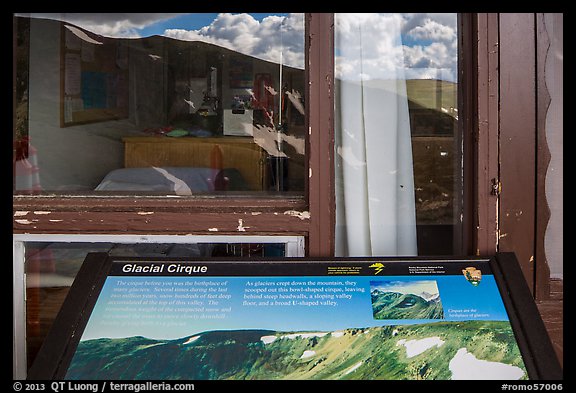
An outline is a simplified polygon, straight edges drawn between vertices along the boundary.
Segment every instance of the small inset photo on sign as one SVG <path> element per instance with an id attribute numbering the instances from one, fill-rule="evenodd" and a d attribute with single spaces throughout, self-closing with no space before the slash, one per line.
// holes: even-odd
<path id="1" fill-rule="evenodd" d="M 413 281 L 382 280 L 370 282 L 371 300 L 374 319 L 444 319 L 444 312 L 437 284 L 435 280 L 417 280 Z"/>

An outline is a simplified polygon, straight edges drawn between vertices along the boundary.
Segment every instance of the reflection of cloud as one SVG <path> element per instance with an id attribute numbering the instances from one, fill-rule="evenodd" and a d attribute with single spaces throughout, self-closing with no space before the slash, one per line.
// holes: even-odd
<path id="1" fill-rule="evenodd" d="M 101 42 L 93 39 L 81 30 L 75 27 L 69 25 L 65 25 L 66 28 L 79 38 L 89 43 L 90 43 L 98 45 L 104 44 Z"/>
<path id="2" fill-rule="evenodd" d="M 97 34 L 109 37 L 127 37 L 135 38 L 139 37 L 138 30 L 155 23 L 181 15 L 176 13 L 32 13 L 28 14 L 16 14 L 36 18 L 43 18 L 64 21 L 74 24 L 82 28 Z"/>
<path id="3" fill-rule="evenodd" d="M 253 130 L 253 134 L 254 142 L 265 150 L 270 156 L 277 157 L 287 157 L 286 153 L 280 150 L 278 143 L 279 141 L 287 143 L 294 148 L 297 154 L 305 155 L 305 142 L 304 138 L 299 138 L 294 136 L 279 132 L 271 127 L 259 125 L 254 125 Z"/>
<path id="4" fill-rule="evenodd" d="M 237 14 L 221 13 L 208 25 L 196 30 L 178 29 L 167 29 L 163 35 L 181 40 L 202 41 L 221 46 L 238 52 L 278 63 L 282 55 L 283 64 L 299 68 L 304 68 L 304 19 L 303 14 L 290 14 L 286 17 L 273 15 L 266 17 L 259 21 L 249 14 Z"/>
<path id="5" fill-rule="evenodd" d="M 366 162 L 357 158 L 350 147 L 346 147 L 338 146 L 337 149 L 337 154 L 342 158 L 344 162 L 354 168 L 360 168 L 366 166 Z"/>
<path id="6" fill-rule="evenodd" d="M 178 195 L 191 195 L 192 192 L 188 185 L 182 180 L 166 171 L 165 169 L 157 167 L 152 168 L 157 171 L 163 175 L 167 179 L 174 183 L 174 192 Z"/>
<path id="7" fill-rule="evenodd" d="M 371 282 L 372 289 L 376 288 L 383 291 L 396 292 L 404 294 L 419 294 L 423 292 L 427 292 L 429 294 L 438 294 L 438 289 L 437 284 L 435 280 L 424 280 L 420 281 L 391 281 Z"/>
<path id="8" fill-rule="evenodd" d="M 439 77 L 453 81 L 457 81 L 457 14 L 346 14 L 336 14 L 336 76 L 341 79 L 351 80 L 368 79 L 395 79 L 398 69 L 403 68 L 407 79 L 429 79 Z"/>
<path id="9" fill-rule="evenodd" d="M 433 20 L 430 18 L 424 20 L 423 25 L 417 26 L 410 30 L 408 33 L 411 37 L 417 40 L 428 40 L 437 41 L 450 42 L 456 39 L 456 34 L 455 29 L 449 26 L 446 26 Z"/>
<path id="10" fill-rule="evenodd" d="M 289 99 L 290 101 L 298 111 L 300 114 L 305 115 L 305 110 L 301 100 L 301 96 L 300 92 L 294 90 L 290 91 L 292 92 L 288 91 L 285 93 Z"/>
<path id="11" fill-rule="evenodd" d="M 273 87 L 266 85 L 263 87 L 272 95 L 277 95 L 277 92 Z"/>
<path id="12" fill-rule="evenodd" d="M 267 126 L 255 125 L 253 128 L 253 134 L 254 142 L 264 149 L 270 156 L 275 157 L 288 157 L 285 153 L 280 151 L 277 141 L 279 132 Z"/>
<path id="13" fill-rule="evenodd" d="M 437 77 L 436 69 L 443 69 L 442 77 L 456 82 L 457 52 L 457 14 L 443 13 L 434 14 L 422 13 L 385 14 L 371 13 L 336 13 L 337 44 L 348 45 L 361 26 L 363 38 L 362 43 L 363 73 L 370 79 L 382 79 L 393 78 L 395 68 L 404 66 L 411 70 L 405 76 L 416 79 L 428 79 Z M 166 29 L 163 35 L 182 40 L 200 40 L 269 61 L 279 62 L 282 53 L 283 64 L 304 69 L 304 14 L 291 14 L 287 16 L 271 15 L 259 21 L 249 14 L 239 14 L 221 13 L 207 26 L 195 29 L 178 28 Z M 183 14 L 163 13 L 33 13 L 19 15 L 67 21 L 97 34 L 113 37 L 139 37 L 141 29 Z M 358 45 L 354 43 L 355 52 L 340 53 L 343 47 L 337 48 L 336 77 L 344 79 L 358 79 L 360 53 Z"/>
<path id="14" fill-rule="evenodd" d="M 286 16 L 270 15 L 259 21 L 249 14 L 244 13 L 240 14 L 222 13 L 206 26 L 197 29 L 175 28 L 167 28 L 162 34 L 168 37 L 188 41 L 202 41 L 230 49 L 241 53 L 277 63 L 282 59 L 282 64 L 303 69 L 305 60 L 304 39 L 304 14 L 290 14 Z M 167 20 L 185 14 L 171 13 L 31 13 L 16 15 L 65 21 L 71 23 L 96 34 L 108 37 L 139 38 L 141 30 Z M 201 21 L 207 16 L 203 15 L 193 20 Z"/>
<path id="15" fill-rule="evenodd" d="M 290 145 L 295 149 L 297 154 L 304 155 L 305 153 L 305 142 L 304 138 L 299 138 L 291 135 L 283 134 L 282 135 L 282 140 Z"/>
<path id="16" fill-rule="evenodd" d="M 192 101 L 184 99 L 185 103 L 189 105 L 192 109 L 197 109 Z"/>
<path id="17" fill-rule="evenodd" d="M 456 56 L 445 44 L 438 42 L 434 42 L 427 46 L 404 47 L 404 49 L 406 66 L 410 68 L 428 68 L 434 70 L 441 68 L 450 68 L 455 66 Z"/>

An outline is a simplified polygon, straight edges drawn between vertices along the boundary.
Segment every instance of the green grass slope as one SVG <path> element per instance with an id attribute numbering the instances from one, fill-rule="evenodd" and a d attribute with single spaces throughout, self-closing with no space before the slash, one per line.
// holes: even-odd
<path id="1" fill-rule="evenodd" d="M 302 379 L 450 379 L 452 375 L 448 365 L 460 348 L 465 348 L 478 359 L 516 366 L 525 369 L 509 323 L 496 321 L 468 321 L 464 322 L 438 322 L 426 324 L 347 329 L 337 332 L 279 332 L 260 330 L 211 331 L 175 340 L 152 340 L 141 337 L 132 337 L 120 339 L 100 339 L 81 342 L 67 374 L 67 379 L 143 379 L 178 380 L 229 379 L 244 380 Z M 409 356 L 405 343 L 432 338 L 443 344 L 431 346 L 417 355 Z M 273 337 L 268 341 L 262 337 Z"/>

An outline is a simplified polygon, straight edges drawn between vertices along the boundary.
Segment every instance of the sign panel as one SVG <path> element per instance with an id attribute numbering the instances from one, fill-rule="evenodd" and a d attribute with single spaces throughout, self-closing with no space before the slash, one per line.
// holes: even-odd
<path id="1" fill-rule="evenodd" d="M 57 362 L 44 351 L 38 362 L 52 360 L 54 376 L 65 379 L 150 380 L 255 380 L 304 379 L 308 380 L 429 379 L 489 379 L 522 380 L 542 377 L 526 343 L 527 339 L 506 290 L 495 259 L 420 260 L 377 258 L 333 260 L 288 260 L 230 261 L 104 257 L 95 253 L 87 258 L 85 265 L 93 268 L 91 274 L 95 281 L 93 293 L 77 297 L 75 307 L 69 306 L 59 317 L 78 327 L 67 346 L 54 347 L 52 353 L 62 354 Z M 46 369 L 44 364 L 30 371 Z"/>

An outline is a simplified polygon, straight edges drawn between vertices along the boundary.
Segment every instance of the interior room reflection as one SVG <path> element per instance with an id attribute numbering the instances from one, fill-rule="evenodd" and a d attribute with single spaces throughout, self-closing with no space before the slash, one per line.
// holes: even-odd
<path id="1" fill-rule="evenodd" d="M 305 120 L 304 103 L 305 74 L 303 69 L 287 63 L 288 44 L 270 61 L 200 40 L 185 40 L 157 35 L 139 38 L 113 38 L 97 34 L 71 23 L 48 19 L 18 17 L 17 74 L 16 191 L 26 193 L 45 191 L 95 193 L 132 193 L 188 195 L 200 193 L 231 192 L 293 192 L 301 195 L 304 189 Z M 291 27 L 278 20 L 275 35 L 290 34 Z M 303 29 L 303 15 L 296 19 Z"/>

